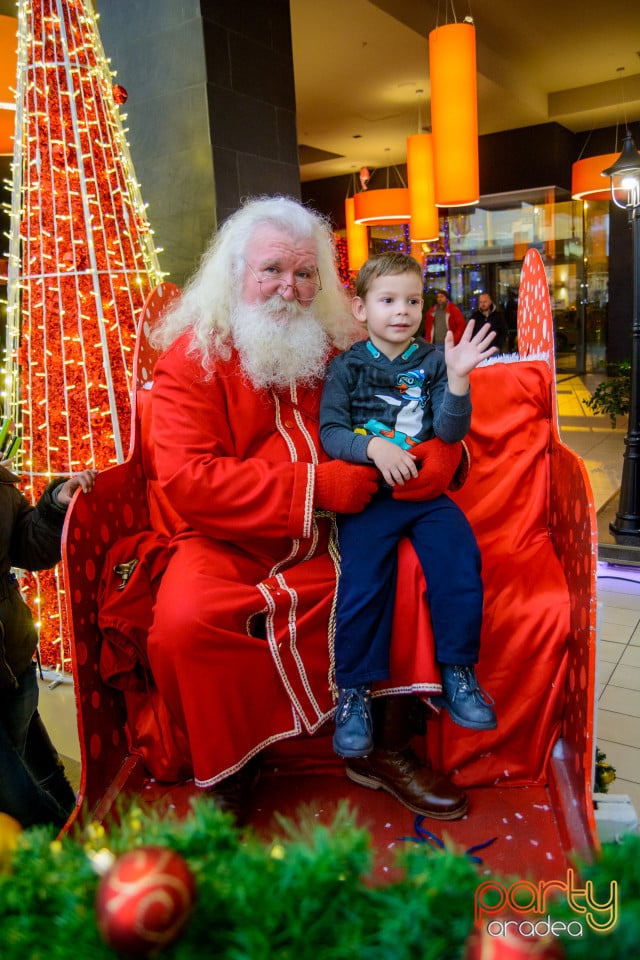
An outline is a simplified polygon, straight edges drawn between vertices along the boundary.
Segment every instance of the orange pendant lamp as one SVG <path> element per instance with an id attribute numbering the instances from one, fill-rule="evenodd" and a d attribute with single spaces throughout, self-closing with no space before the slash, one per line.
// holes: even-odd
<path id="1" fill-rule="evenodd" d="M 410 211 L 410 238 L 412 242 L 431 242 L 439 238 L 439 222 L 438 209 L 435 204 L 435 196 L 432 134 L 424 133 L 407 137 L 407 169 Z"/>
<path id="2" fill-rule="evenodd" d="M 347 236 L 347 252 L 349 267 L 349 271 L 356 272 L 368 258 L 368 230 L 365 224 L 355 223 L 354 208 L 355 197 L 350 197 L 345 200 L 346 238 Z"/>
<path id="3" fill-rule="evenodd" d="M 354 196 L 354 211 L 356 224 L 377 225 L 406 224 L 410 219 L 409 188 L 388 188 L 384 189 L 362 191 Z"/>
<path id="4" fill-rule="evenodd" d="M 477 203 L 479 198 L 478 126 L 477 113 L 476 42 L 475 27 L 471 22 L 451 23 L 434 29 L 429 35 L 431 102 L 431 116 L 434 147 L 435 201 L 438 206 L 465 206 Z"/>
<path id="5" fill-rule="evenodd" d="M 15 17 L 0 15 L 0 155 L 7 155 L 12 156 L 14 147 L 13 141 L 16 118 L 14 89 L 16 82 L 17 50 L 17 21 Z"/>
<path id="6" fill-rule="evenodd" d="M 601 172 L 615 162 L 619 155 L 618 152 L 590 157 L 576 161 L 572 166 L 572 186 L 571 190 L 573 199 L 594 201 L 611 199 L 611 191 Z"/>

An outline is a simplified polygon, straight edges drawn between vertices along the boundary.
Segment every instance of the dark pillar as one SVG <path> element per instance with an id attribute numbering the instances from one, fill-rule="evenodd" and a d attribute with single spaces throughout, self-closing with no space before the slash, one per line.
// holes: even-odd
<path id="1" fill-rule="evenodd" d="M 295 95 L 289 5 L 288 0 L 245 0 L 241 3 L 228 0 L 201 0 L 207 68 L 207 92 L 217 200 L 218 220 L 224 220 L 248 195 L 284 193 L 300 198 Z"/>
<path id="2" fill-rule="evenodd" d="M 625 437 L 625 447 L 619 505 L 614 522 L 610 524 L 610 529 L 618 544 L 640 547 L 640 302 L 640 208 L 636 207 L 629 214 L 630 224 L 632 228 L 632 272 L 633 290 L 632 294 L 631 387 L 629 416 L 627 433 Z"/>
<path id="3" fill-rule="evenodd" d="M 608 362 L 630 360 L 632 345 L 633 292 L 632 280 L 633 272 L 633 236 L 627 213 L 610 202 L 609 209 L 609 270 L 606 355 Z"/>
<path id="4" fill-rule="evenodd" d="M 158 247 L 161 267 L 179 286 L 192 273 L 214 229 L 246 196 L 273 192 L 300 196 L 289 6 L 288 0 L 162 0 L 98 0 L 100 33 L 105 52 L 117 74 L 115 81 L 127 89 L 128 97 L 124 110 L 132 159 Z"/>

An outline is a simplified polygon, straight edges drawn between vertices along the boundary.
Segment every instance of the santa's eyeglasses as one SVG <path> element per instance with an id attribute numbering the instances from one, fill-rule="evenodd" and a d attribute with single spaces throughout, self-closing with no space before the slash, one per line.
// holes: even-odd
<path id="1" fill-rule="evenodd" d="M 285 271 L 275 266 L 269 266 L 257 272 L 246 260 L 245 263 L 247 267 L 259 286 L 263 296 L 268 297 L 276 293 L 283 294 L 288 287 L 292 288 L 297 299 L 301 303 L 311 303 L 322 287 L 320 277 L 317 269 L 312 271 L 300 270 L 295 273 L 293 283 L 285 280 Z"/>

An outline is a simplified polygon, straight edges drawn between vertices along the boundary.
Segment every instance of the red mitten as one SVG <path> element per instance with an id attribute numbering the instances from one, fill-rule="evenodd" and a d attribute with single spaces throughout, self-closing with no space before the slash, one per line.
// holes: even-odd
<path id="1" fill-rule="evenodd" d="M 315 507 L 338 513 L 358 513 L 364 508 L 378 489 L 379 481 L 378 474 L 375 468 L 359 464 L 354 464 L 340 460 L 335 460 L 319 464 L 316 470 Z"/>
<path id="2" fill-rule="evenodd" d="M 444 493 L 452 484 L 463 459 L 467 462 L 466 449 L 461 442 L 451 444 L 443 442 L 438 437 L 419 444 L 410 450 L 421 463 L 417 477 L 410 479 L 403 484 L 394 486 L 392 495 L 394 499 L 416 501 L 432 499 Z"/>

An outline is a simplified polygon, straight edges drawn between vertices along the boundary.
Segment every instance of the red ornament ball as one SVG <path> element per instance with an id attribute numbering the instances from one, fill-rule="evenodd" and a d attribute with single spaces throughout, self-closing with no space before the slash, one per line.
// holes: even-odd
<path id="1" fill-rule="evenodd" d="M 116 83 L 112 88 L 113 97 L 116 104 L 121 105 L 127 102 L 128 97 L 128 93 L 125 87 Z"/>
<path id="2" fill-rule="evenodd" d="M 196 885 L 192 874 L 184 859 L 176 852 L 168 848 L 148 846 L 129 851 L 118 858 L 101 880 L 97 890 L 95 906 L 98 928 L 108 946 L 126 956 L 137 958 L 146 958 L 161 950 L 176 939 L 189 916 L 196 899 Z"/>

